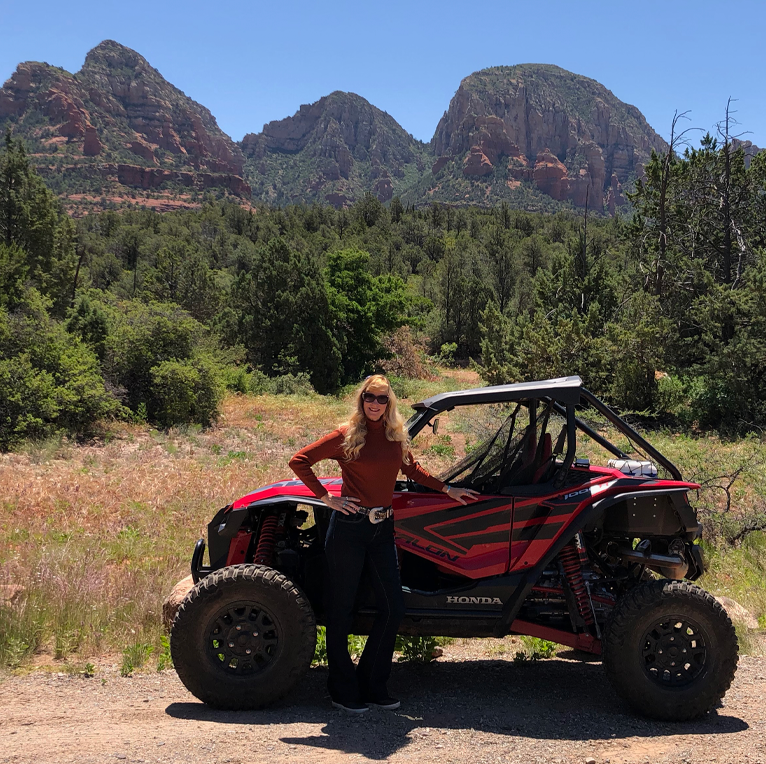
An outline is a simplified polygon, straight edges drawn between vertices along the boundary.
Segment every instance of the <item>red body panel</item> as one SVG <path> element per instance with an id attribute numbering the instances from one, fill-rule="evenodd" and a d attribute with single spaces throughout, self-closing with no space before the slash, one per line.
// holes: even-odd
<path id="1" fill-rule="evenodd" d="M 442 494 L 430 493 L 396 493 L 393 502 L 397 546 L 427 559 L 433 560 L 451 572 L 471 578 L 480 578 L 504 573 L 508 570 L 513 499 L 508 497 L 483 496 L 475 511 L 467 510 L 467 516 L 456 519 L 456 512 L 466 513 L 463 506 Z M 476 527 L 457 527 L 467 521 L 474 523 Z M 489 507 L 481 506 L 489 503 L 497 505 Z"/>
<path id="2" fill-rule="evenodd" d="M 246 555 L 252 537 L 252 533 L 243 531 L 239 531 L 230 544 L 229 551 L 226 563 L 227 566 L 247 562 Z"/>
<path id="3" fill-rule="evenodd" d="M 444 569 L 471 579 L 478 579 L 533 567 L 538 564 L 558 538 L 566 534 L 581 512 L 595 500 L 626 492 L 680 488 L 691 490 L 700 487 L 695 483 L 630 477 L 615 469 L 591 466 L 582 471 L 588 473 L 583 483 L 536 496 L 481 496 L 480 500 L 463 506 L 442 494 L 430 492 L 396 492 L 393 499 L 397 547 L 435 562 Z M 244 507 L 257 502 L 279 498 L 315 501 L 316 497 L 300 480 L 292 479 L 266 486 L 233 502 L 232 508 Z M 342 484 L 341 478 L 322 478 L 321 482 L 332 495 L 340 495 Z M 231 547 L 230 558 L 250 541 L 236 537 Z"/>

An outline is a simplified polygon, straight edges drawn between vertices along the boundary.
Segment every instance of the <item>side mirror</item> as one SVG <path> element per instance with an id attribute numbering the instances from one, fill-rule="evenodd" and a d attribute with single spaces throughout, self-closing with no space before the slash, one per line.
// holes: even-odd
<path id="1" fill-rule="evenodd" d="M 438 432 L 439 424 L 439 417 L 435 418 L 431 424 L 433 433 L 435 436 Z"/>

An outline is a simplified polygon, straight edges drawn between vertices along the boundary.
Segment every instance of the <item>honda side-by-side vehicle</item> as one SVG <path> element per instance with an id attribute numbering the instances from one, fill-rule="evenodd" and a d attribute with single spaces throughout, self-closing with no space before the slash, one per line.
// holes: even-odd
<path id="1" fill-rule="evenodd" d="M 573 377 L 442 393 L 416 404 L 407 426 L 412 440 L 425 428 L 437 434 L 440 413 L 467 454 L 439 477 L 451 484 L 477 490 L 478 499 L 465 505 L 410 481 L 397 482 L 393 500 L 396 541 L 406 613 L 399 632 L 406 635 L 473 637 L 529 635 L 600 656 L 615 690 L 638 712 L 662 720 L 684 720 L 703 715 L 720 701 L 733 680 L 738 658 L 737 637 L 727 613 L 713 597 L 693 583 L 705 570 L 698 540 L 702 531 L 688 494 L 700 486 L 683 480 L 677 467 Z M 208 525 L 208 565 L 204 565 L 205 540 L 197 541 L 191 564 L 195 585 L 182 603 L 172 624 L 171 651 L 179 677 L 196 698 L 222 709 L 260 708 L 287 694 L 309 667 L 314 653 L 317 625 L 324 622 L 324 540 L 332 511 L 295 479 L 265 486 L 220 509 Z M 358 595 L 354 633 L 367 634 L 375 613 L 372 589 L 363 579 Z M 607 467 L 576 457 L 579 439 L 607 452 Z M 329 492 L 340 493 L 340 478 L 322 479 Z M 608 422 L 609 428 L 595 426 L 591 413 Z M 622 448 L 609 441 L 604 433 L 615 433 Z"/>

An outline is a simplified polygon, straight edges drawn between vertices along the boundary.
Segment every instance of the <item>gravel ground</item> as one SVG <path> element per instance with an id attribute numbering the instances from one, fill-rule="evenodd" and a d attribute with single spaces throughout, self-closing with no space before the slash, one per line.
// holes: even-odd
<path id="1" fill-rule="evenodd" d="M 447 646 L 444 657 L 427 666 L 396 664 L 389 689 L 403 700 L 400 711 L 373 711 L 361 717 L 350 717 L 331 708 L 325 692 L 326 668 L 312 668 L 299 688 L 277 706 L 261 712 L 220 712 L 205 707 L 187 692 L 172 670 L 121 678 L 114 665 L 89 678 L 40 671 L 24 676 L 7 676 L 0 684 L 0 764 L 35 762 L 183 762 L 187 764 L 249 764 L 253 762 L 356 762 L 361 761 L 468 762 L 479 764 L 500 762 L 549 763 L 645 764 L 766 763 L 766 658 L 741 658 L 735 682 L 720 708 L 698 722 L 677 724 L 659 723 L 636 717 L 612 692 L 600 665 L 562 657 L 531 663 L 512 662 L 510 652 L 497 656 L 498 648 Z"/>

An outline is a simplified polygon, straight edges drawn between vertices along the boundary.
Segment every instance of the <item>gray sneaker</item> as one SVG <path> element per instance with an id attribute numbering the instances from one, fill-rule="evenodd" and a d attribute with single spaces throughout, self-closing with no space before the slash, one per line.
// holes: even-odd
<path id="1" fill-rule="evenodd" d="M 386 710 L 393 710 L 399 708 L 401 704 L 399 700 L 389 696 L 385 697 L 366 701 L 366 705 L 370 707 L 375 707 Z"/>
<path id="2" fill-rule="evenodd" d="M 361 714 L 369 711 L 368 705 L 358 702 L 353 701 L 341 702 L 333 700 L 331 705 L 334 707 L 352 714 Z"/>

